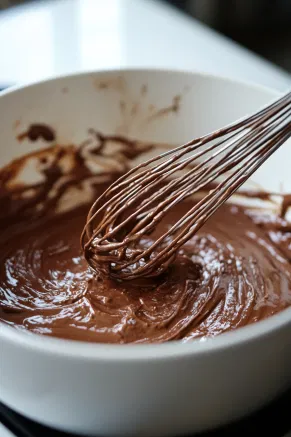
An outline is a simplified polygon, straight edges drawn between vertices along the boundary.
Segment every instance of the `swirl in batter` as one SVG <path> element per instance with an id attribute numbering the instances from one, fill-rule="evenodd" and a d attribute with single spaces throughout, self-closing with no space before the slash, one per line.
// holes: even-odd
<path id="1" fill-rule="evenodd" d="M 263 211 L 259 212 L 235 205 L 227 204 L 220 208 L 208 222 L 180 251 L 175 261 L 165 274 L 150 284 L 117 283 L 99 276 L 87 267 L 80 248 L 80 234 L 84 225 L 89 204 L 78 205 L 70 212 L 56 213 L 52 195 L 46 194 L 53 189 L 63 194 L 68 186 L 75 187 L 92 177 L 92 173 L 85 169 L 84 162 L 74 149 L 74 165 L 71 169 L 59 163 L 67 152 L 60 148 L 57 159 L 51 159 L 49 169 L 41 170 L 45 176 L 45 184 L 35 186 L 36 194 L 32 200 L 27 193 L 19 199 L 19 186 L 8 196 L 8 183 L 1 195 L 0 276 L 0 321 L 20 330 L 38 334 L 83 341 L 106 343 L 136 343 L 163 342 L 173 340 L 189 341 L 196 338 L 211 337 L 269 317 L 291 305 L 291 228 L 286 220 Z M 193 206 L 193 200 L 188 200 L 171 212 L 155 231 L 154 238 L 160 235 L 184 213 Z M 104 189 L 107 184 L 95 182 L 95 196 Z M 46 195 L 46 208 L 35 207 L 39 202 Z M 142 245 L 151 244 L 150 237 L 143 239 Z M 43 157 L 39 157 L 40 162 L 44 162 Z"/>

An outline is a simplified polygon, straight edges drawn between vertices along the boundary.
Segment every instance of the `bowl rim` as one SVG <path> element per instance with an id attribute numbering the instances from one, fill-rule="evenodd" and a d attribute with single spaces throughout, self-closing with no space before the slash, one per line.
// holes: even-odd
<path id="1" fill-rule="evenodd" d="M 29 81 L 13 85 L 3 89 L 0 92 L 0 98 L 6 95 L 29 88 L 59 81 L 58 80 L 90 77 L 93 75 L 103 75 L 135 73 L 137 74 L 142 73 L 148 73 L 169 74 L 185 76 L 194 76 L 203 77 L 212 80 L 229 83 L 249 88 L 263 91 L 267 93 L 272 97 L 277 97 L 284 94 L 282 91 L 254 82 L 246 80 L 237 79 L 223 75 L 206 72 L 202 70 L 194 69 L 188 70 L 176 68 L 150 67 L 124 67 L 116 68 L 115 67 L 97 70 L 95 69 L 89 69 L 78 72 L 67 73 L 63 73 L 46 78 L 34 81 Z"/>
<path id="2" fill-rule="evenodd" d="M 197 339 L 184 343 L 180 341 L 175 341 L 159 344 L 114 344 L 92 343 L 73 340 L 50 337 L 18 330 L 0 321 L 0 339 L 5 340 L 16 347 L 48 355 L 53 355 L 65 358 L 72 358 L 76 360 L 103 361 L 120 361 L 124 362 L 162 360 L 167 358 L 178 359 L 188 356 L 198 356 L 206 354 L 210 354 L 234 347 L 263 338 L 289 325 L 291 326 L 291 306 L 266 319 L 214 337 L 205 339 Z M 278 96 L 281 92 L 258 84 L 194 70 L 169 69 L 165 68 L 113 68 L 102 70 L 91 70 L 69 74 L 63 74 L 43 80 L 13 86 L 0 92 L 0 98 L 19 91 L 44 84 L 56 82 L 63 79 L 84 78 L 94 75 L 103 75 L 135 73 L 135 74 L 146 73 L 170 74 L 180 76 L 196 76 L 227 83 L 231 83 L 235 85 L 263 91 L 270 95 L 270 98 Z"/>

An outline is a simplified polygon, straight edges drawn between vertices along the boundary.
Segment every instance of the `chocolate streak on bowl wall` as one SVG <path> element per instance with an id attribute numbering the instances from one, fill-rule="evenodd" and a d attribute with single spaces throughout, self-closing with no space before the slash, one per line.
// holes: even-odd
<path id="1" fill-rule="evenodd" d="M 61 198 L 71 187 L 79 188 L 87 180 L 92 180 L 93 188 L 95 178 L 99 189 L 99 182 L 100 178 L 108 184 L 114 180 L 129 169 L 128 165 L 130 160 L 150 151 L 156 145 L 144 143 L 113 135 L 106 136 L 90 128 L 90 138 L 79 146 L 71 145 L 54 145 L 36 152 L 31 153 L 14 160 L 0 171 L 1 184 L 0 189 L 0 224 L 2 219 L 21 220 L 33 213 L 35 217 L 54 213 Z M 20 177 L 22 170 L 33 160 L 35 167 L 35 171 L 39 176 L 34 184 L 26 184 Z M 22 137 L 32 134 L 33 142 L 36 138 L 36 133 L 40 134 L 40 130 L 33 128 L 38 125 L 31 125 L 27 131 Z M 115 144 L 114 150 L 111 155 L 109 150 L 111 144 Z M 92 170 L 90 163 L 95 163 L 96 171 Z M 48 128 L 52 134 L 54 129 Z"/>
<path id="2" fill-rule="evenodd" d="M 213 217 L 180 251 L 168 271 L 149 287 L 114 282 L 100 277 L 88 267 L 81 251 L 79 239 L 90 203 L 114 180 L 128 170 L 132 160 L 156 148 L 154 144 L 146 144 L 118 136 L 107 136 L 91 130 L 91 138 L 79 146 L 52 146 L 16 160 L 1 170 L 0 205 L 0 321 L 22 331 L 83 341 L 113 343 L 137 343 L 160 342 L 178 339 L 186 341 L 202 337 L 210 337 L 264 319 L 291 305 L 291 236 L 286 219 L 262 210 L 258 211 L 230 204 L 224 205 Z M 142 245 L 147 246 L 196 203 L 189 199 L 173 210 L 152 235 L 143 237 Z M 24 169 L 33 165 L 37 176 L 35 182 L 27 184 L 20 179 Z M 68 200 L 72 209 L 63 208 Z"/>

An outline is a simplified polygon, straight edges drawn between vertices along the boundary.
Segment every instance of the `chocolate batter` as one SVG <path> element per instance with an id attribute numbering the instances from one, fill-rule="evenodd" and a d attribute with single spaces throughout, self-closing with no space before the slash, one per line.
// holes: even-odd
<path id="1" fill-rule="evenodd" d="M 179 339 L 186 341 L 200 337 L 210 337 L 264 319 L 291 305 L 291 229 L 284 217 L 279 217 L 263 211 L 259 212 L 236 205 L 227 204 L 221 207 L 203 228 L 180 251 L 175 261 L 164 275 L 146 284 L 119 283 L 99 276 L 87 267 L 80 248 L 80 234 L 84 225 L 89 204 L 78 205 L 70 212 L 59 212 L 57 206 L 69 189 L 80 189 L 89 181 L 95 198 L 110 182 L 127 169 L 127 159 L 146 153 L 153 145 L 130 142 L 118 137 L 110 137 L 119 147 L 120 168 L 110 168 L 110 155 L 106 149 L 106 138 L 96 133 L 94 146 L 86 144 L 80 148 L 64 147 L 52 148 L 37 154 L 37 168 L 44 180 L 29 186 L 10 183 L 24 166 L 23 161 L 19 160 L 2 170 L 1 179 L 4 183 L 0 191 L 0 321 L 20 330 L 58 337 L 84 341 L 108 343 L 137 343 L 160 342 Z M 170 213 L 156 229 L 153 240 L 194 204 L 190 199 Z M 98 156 L 103 164 L 102 176 L 88 167 L 88 161 Z M 147 245 L 152 242 L 147 236 L 141 244 Z M 288 209 L 285 198 L 284 209 Z M 71 163 L 68 167 L 68 155 Z"/>

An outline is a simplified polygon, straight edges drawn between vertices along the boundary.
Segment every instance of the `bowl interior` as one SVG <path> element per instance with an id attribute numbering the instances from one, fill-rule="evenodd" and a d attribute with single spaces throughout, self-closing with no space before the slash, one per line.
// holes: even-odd
<path id="1" fill-rule="evenodd" d="M 48 146 L 40 140 L 33 143 L 25 140 L 20 143 L 16 138 L 32 123 L 44 123 L 53 127 L 57 135 L 57 142 L 61 144 L 78 144 L 88 137 L 88 129 L 93 128 L 105 134 L 121 134 L 147 141 L 167 143 L 174 146 L 225 125 L 261 107 L 276 97 L 276 93 L 266 89 L 205 75 L 177 72 L 144 70 L 90 73 L 59 78 L 5 93 L 0 97 L 0 107 L 1 115 L 0 124 L 1 132 L 0 167 L 21 155 Z M 291 178 L 289 170 L 290 143 L 287 143 L 257 171 L 252 180 L 267 190 L 291 192 Z"/>
<path id="2" fill-rule="evenodd" d="M 264 88 L 238 83 L 221 78 L 192 73 L 146 70 L 130 70 L 92 73 L 88 73 L 59 78 L 3 93 L 0 98 L 0 109 L 1 113 L 0 124 L 1 131 L 0 168 L 12 160 L 30 152 L 37 151 L 49 145 L 41 140 L 33 142 L 26 140 L 20 142 L 17 137 L 33 123 L 44 123 L 53 127 L 56 133 L 56 144 L 81 144 L 88 136 L 88 129 L 93 128 L 105 134 L 113 134 L 129 136 L 140 140 L 167 144 L 171 147 L 180 144 L 225 125 L 258 109 L 277 97 L 276 93 Z M 290 155 L 290 140 L 279 149 L 255 174 L 251 180 L 267 191 L 291 192 Z M 219 344 L 223 340 L 214 340 Z"/>

